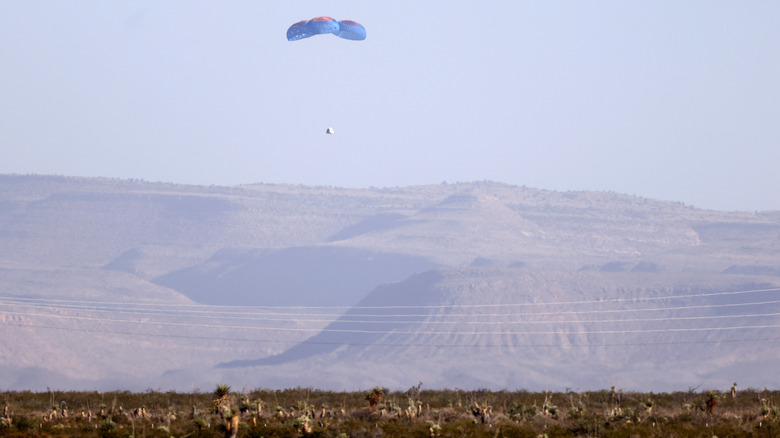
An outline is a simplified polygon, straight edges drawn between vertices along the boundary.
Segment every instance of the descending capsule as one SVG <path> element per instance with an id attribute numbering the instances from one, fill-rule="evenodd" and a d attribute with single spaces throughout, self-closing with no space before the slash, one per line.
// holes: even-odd
<path id="1" fill-rule="evenodd" d="M 366 30 L 362 25 L 354 21 L 348 20 L 338 21 L 330 17 L 324 16 L 320 16 L 312 19 L 298 22 L 289 27 L 287 31 L 287 39 L 290 41 L 295 41 L 317 35 L 326 34 L 332 34 L 344 39 L 355 40 L 364 40 L 366 37 Z"/>

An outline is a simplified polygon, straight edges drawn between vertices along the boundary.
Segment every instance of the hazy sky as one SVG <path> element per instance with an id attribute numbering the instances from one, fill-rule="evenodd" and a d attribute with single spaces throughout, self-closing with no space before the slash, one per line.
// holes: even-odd
<path id="1" fill-rule="evenodd" d="M 0 2 L 0 173 L 101 176 L 199 184 L 292 183 L 354 187 L 385 187 L 460 181 L 491 180 L 552 190 L 602 190 L 682 202 L 707 209 L 780 210 L 780 1 L 763 1 L 463 1 L 451 0 L 337 1 L 202 1 L 198 0 L 66 1 L 7 0 Z M 364 42 L 349 41 L 325 35 L 288 43 L 284 34 L 291 23 L 321 15 L 362 22 L 369 34 Z M 324 134 L 331 125 L 337 134 Z"/>

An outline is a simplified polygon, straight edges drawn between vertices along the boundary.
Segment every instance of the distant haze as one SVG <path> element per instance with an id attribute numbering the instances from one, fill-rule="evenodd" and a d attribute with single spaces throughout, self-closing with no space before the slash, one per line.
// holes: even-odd
<path id="1" fill-rule="evenodd" d="M 8 389 L 204 389 L 224 382 L 234 387 L 358 389 L 380 386 L 403 389 L 423 381 L 428 388 L 603 389 L 615 385 L 626 390 L 667 391 L 699 386 L 724 389 L 736 381 L 743 387 L 780 387 L 777 365 L 780 326 L 780 212 L 721 212 L 623 194 L 598 192 L 557 192 L 491 182 L 423 185 L 394 189 L 349 189 L 298 185 L 192 186 L 99 178 L 0 175 L 0 387 Z"/>
<path id="2" fill-rule="evenodd" d="M 94 176 L 205 185 L 232 185 L 265 182 L 361 188 L 394 187 L 487 180 L 557 191 L 596 190 L 678 202 L 709 210 L 780 210 L 780 104 L 780 56 L 774 56 L 780 46 L 780 1 L 737 2 L 704 0 L 677 2 L 551 2 L 504 0 L 489 2 L 416 1 L 368 2 L 358 0 L 274 2 L 216 2 L 197 0 L 106 2 L 95 0 L 75 2 L 11 1 L 0 2 L 0 53 L 3 64 L 0 85 L 0 173 Z M 356 20 L 367 28 L 367 40 L 359 42 L 324 36 L 289 43 L 284 36 L 289 24 L 320 15 Z"/>

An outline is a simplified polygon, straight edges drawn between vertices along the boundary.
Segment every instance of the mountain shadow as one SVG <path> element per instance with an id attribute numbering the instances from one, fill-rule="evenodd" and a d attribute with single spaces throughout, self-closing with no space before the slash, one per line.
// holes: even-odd
<path id="1" fill-rule="evenodd" d="M 383 231 L 393 228 L 399 220 L 407 217 L 397 213 L 383 213 L 371 216 L 362 221 L 344 228 L 327 239 L 328 242 L 332 242 L 344 240 L 372 232 Z"/>
<path id="2" fill-rule="evenodd" d="M 355 304 L 379 284 L 399 281 L 413 274 L 433 268 L 437 265 L 424 257 L 374 252 L 360 249 L 324 246 L 306 246 L 279 250 L 221 251 L 204 264 L 170 273 L 155 279 L 154 283 L 173 289 L 200 303 L 222 305 L 305 306 L 349 306 Z"/>
<path id="3" fill-rule="evenodd" d="M 136 262 L 144 256 L 143 252 L 137 248 L 133 248 L 122 253 L 121 255 L 102 267 L 103 270 L 111 270 L 133 274 L 137 274 Z"/>
<path id="4" fill-rule="evenodd" d="M 360 349 L 376 345 L 394 331 L 399 329 L 399 320 L 405 320 L 404 315 L 413 319 L 418 319 L 421 312 L 426 313 L 425 306 L 440 303 L 439 290 L 433 286 L 443 277 L 439 270 L 430 270 L 413 276 L 400 283 L 383 285 L 376 288 L 363 300 L 317 334 L 277 355 L 255 360 L 240 360 L 219 364 L 217 368 L 231 368 L 266 365 L 277 365 L 330 353 L 343 348 L 349 349 Z M 375 322 L 367 330 L 365 320 L 368 318 Z M 387 322 L 380 322 L 387 318 Z"/>

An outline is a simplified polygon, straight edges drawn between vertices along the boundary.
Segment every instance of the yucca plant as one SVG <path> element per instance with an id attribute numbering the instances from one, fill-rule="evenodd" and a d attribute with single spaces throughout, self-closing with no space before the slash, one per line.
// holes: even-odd
<path id="1" fill-rule="evenodd" d="M 233 413 L 226 422 L 225 427 L 225 438 L 236 438 L 238 434 L 239 428 L 239 416 L 237 413 Z"/>
<path id="2" fill-rule="evenodd" d="M 229 385 L 221 384 L 223 385 L 217 384 L 216 388 L 213 394 L 215 398 L 214 401 L 215 406 L 218 408 L 222 407 L 228 400 L 231 388 Z"/>
<path id="3" fill-rule="evenodd" d="M 650 414 L 652 413 L 653 405 L 654 407 L 654 402 L 652 399 L 648 398 L 644 403 L 646 408 L 647 413 Z"/>
<path id="4" fill-rule="evenodd" d="M 441 430 L 441 426 L 439 424 L 432 421 L 428 421 L 427 424 L 429 428 L 429 434 L 430 438 L 438 438 L 440 435 Z"/>
<path id="5" fill-rule="evenodd" d="M 707 413 L 712 414 L 716 405 L 717 405 L 717 393 L 714 391 L 710 391 L 707 396 L 706 405 L 706 409 Z"/>
<path id="6" fill-rule="evenodd" d="M 377 407 L 382 400 L 384 396 L 383 389 L 377 386 L 366 395 L 365 398 L 369 405 L 369 410 L 375 411 Z"/>
<path id="7" fill-rule="evenodd" d="M 301 433 L 307 434 L 311 434 L 312 430 L 311 419 L 307 415 L 303 415 L 295 419 L 293 426 Z"/>
<path id="8" fill-rule="evenodd" d="M 100 431 L 105 432 L 107 432 L 113 430 L 117 427 L 116 423 L 114 422 L 110 419 L 106 419 L 100 426 Z"/>

